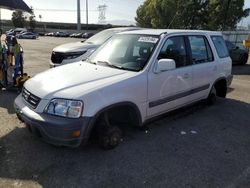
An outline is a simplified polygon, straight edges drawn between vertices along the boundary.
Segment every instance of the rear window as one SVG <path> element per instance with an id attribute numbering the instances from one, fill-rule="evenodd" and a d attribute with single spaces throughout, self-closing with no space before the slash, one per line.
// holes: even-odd
<path id="1" fill-rule="evenodd" d="M 226 46 L 225 42 L 222 36 L 211 36 L 211 38 L 213 42 L 219 57 L 222 58 L 228 57 L 229 55 L 228 50 Z"/>
<path id="2" fill-rule="evenodd" d="M 213 56 L 212 51 L 207 40 L 204 36 L 188 36 L 189 41 L 191 49 L 192 55 L 193 64 L 194 63 L 196 64 L 201 63 L 212 62 L 213 60 Z"/>

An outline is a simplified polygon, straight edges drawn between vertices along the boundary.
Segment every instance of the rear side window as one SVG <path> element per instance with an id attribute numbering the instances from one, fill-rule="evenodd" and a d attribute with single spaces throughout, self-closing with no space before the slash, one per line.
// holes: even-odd
<path id="1" fill-rule="evenodd" d="M 207 40 L 204 36 L 188 36 L 188 38 L 190 45 L 192 56 L 192 60 L 194 64 L 204 63 L 213 61 L 213 56 L 211 48 Z"/>
<path id="2" fill-rule="evenodd" d="M 213 42 L 219 57 L 222 58 L 228 57 L 229 55 L 228 50 L 226 46 L 225 42 L 222 36 L 211 36 L 211 38 Z"/>

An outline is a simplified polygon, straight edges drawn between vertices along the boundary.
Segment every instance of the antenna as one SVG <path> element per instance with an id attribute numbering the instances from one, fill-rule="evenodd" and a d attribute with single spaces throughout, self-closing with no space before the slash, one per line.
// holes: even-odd
<path id="1" fill-rule="evenodd" d="M 99 5 L 98 7 L 99 15 L 98 20 L 99 18 L 99 23 L 105 23 L 106 15 L 106 13 L 107 5 L 103 4 L 105 5 Z"/>

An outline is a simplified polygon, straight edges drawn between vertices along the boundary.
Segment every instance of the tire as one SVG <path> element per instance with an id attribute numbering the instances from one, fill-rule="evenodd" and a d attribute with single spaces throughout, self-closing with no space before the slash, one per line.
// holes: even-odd
<path id="1" fill-rule="evenodd" d="M 248 55 L 247 54 L 243 54 L 240 61 L 240 64 L 243 65 L 247 64 L 248 59 Z"/>
<path id="2" fill-rule="evenodd" d="M 215 104 L 217 100 L 217 96 L 215 87 L 213 86 L 209 94 L 209 95 L 206 100 L 206 104 L 210 106 Z"/>
<path id="3" fill-rule="evenodd" d="M 122 132 L 118 127 L 114 126 L 109 128 L 108 128 L 103 132 L 100 134 L 99 135 L 99 146 L 103 149 L 108 150 L 112 149 L 116 147 L 120 144 L 122 137 Z"/>

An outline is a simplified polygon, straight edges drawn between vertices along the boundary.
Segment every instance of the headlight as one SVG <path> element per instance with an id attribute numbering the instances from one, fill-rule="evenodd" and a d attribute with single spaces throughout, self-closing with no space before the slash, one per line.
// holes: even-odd
<path id="1" fill-rule="evenodd" d="M 45 109 L 44 112 L 49 114 L 66 117 L 73 118 L 78 118 L 81 116 L 83 108 L 83 102 L 81 101 L 76 100 L 58 99 L 54 99 L 50 101 L 50 102 Z"/>

